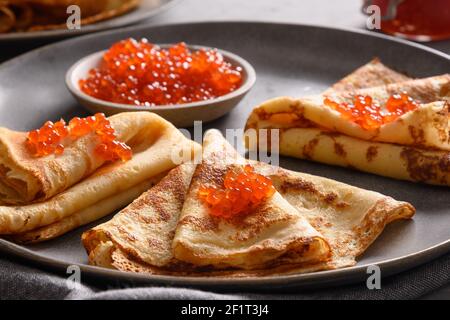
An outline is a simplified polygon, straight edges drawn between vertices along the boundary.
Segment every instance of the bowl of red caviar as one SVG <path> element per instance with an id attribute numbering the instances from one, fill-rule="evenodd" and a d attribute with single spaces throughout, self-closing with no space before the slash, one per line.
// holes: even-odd
<path id="1" fill-rule="evenodd" d="M 244 59 L 236 54 L 215 48 L 196 45 L 188 45 L 182 42 L 174 44 L 153 44 L 144 39 L 140 40 L 126 39 L 113 44 L 108 50 L 97 52 L 85 57 L 73 65 L 66 74 L 66 83 L 68 88 L 81 105 L 93 113 L 103 113 L 107 115 L 128 111 L 152 111 L 179 127 L 190 127 L 197 121 L 207 122 L 221 117 L 233 109 L 254 85 L 256 78 L 254 68 Z"/>

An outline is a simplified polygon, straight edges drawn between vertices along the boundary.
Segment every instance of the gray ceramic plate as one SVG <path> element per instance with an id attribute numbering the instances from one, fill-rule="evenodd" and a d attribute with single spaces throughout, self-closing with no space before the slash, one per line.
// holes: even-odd
<path id="1" fill-rule="evenodd" d="M 240 55 L 255 67 L 257 75 L 256 85 L 234 110 L 226 116 L 207 125 L 221 129 L 230 128 L 242 128 L 247 116 L 254 105 L 266 99 L 281 95 L 300 95 L 318 93 L 343 76 L 377 56 L 387 64 L 413 76 L 422 77 L 450 72 L 450 57 L 418 45 L 367 32 L 330 29 L 310 26 L 255 23 L 201 23 L 164 26 L 131 28 L 72 39 L 39 49 L 23 55 L 0 66 L 0 125 L 21 130 L 26 130 L 37 127 L 46 120 L 85 114 L 65 87 L 64 80 L 65 73 L 72 64 L 84 56 L 108 47 L 114 42 L 127 37 L 147 37 L 153 42 L 166 43 L 181 41 L 222 48 Z M 31 263 L 37 263 L 43 267 L 64 271 L 68 264 L 79 264 L 87 277 L 94 277 L 108 281 L 125 281 L 156 284 L 193 286 L 232 290 L 286 290 L 292 288 L 326 286 L 358 281 L 362 281 L 367 277 L 366 268 L 368 264 L 379 264 L 383 276 L 401 272 L 430 260 L 450 250 L 450 189 L 393 180 L 369 174 L 293 159 L 283 158 L 280 164 L 287 168 L 324 176 L 361 187 L 381 192 L 400 200 L 410 201 L 418 210 L 414 220 L 398 222 L 390 225 L 363 256 L 355 267 L 309 274 L 247 279 L 218 279 L 151 276 L 124 273 L 88 266 L 86 254 L 80 243 L 80 235 L 88 226 L 69 233 L 59 239 L 38 245 L 23 247 L 1 240 L 0 248 L 26 258 Z"/>
<path id="2" fill-rule="evenodd" d="M 63 38 L 99 31 L 120 27 L 133 24 L 155 15 L 165 9 L 171 4 L 175 3 L 178 0 L 142 0 L 142 1 L 139 7 L 129 12 L 119 16 L 93 24 L 84 26 L 81 30 L 66 30 L 62 29 L 58 30 L 36 31 L 32 32 L 4 33 L 0 33 L 0 42 L 7 42 L 28 40 L 35 39 L 42 39 Z"/>

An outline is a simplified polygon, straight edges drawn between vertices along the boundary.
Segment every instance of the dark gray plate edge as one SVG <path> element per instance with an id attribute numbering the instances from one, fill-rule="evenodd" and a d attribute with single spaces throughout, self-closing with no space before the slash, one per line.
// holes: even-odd
<path id="1" fill-rule="evenodd" d="M 81 35 L 77 37 L 65 39 L 45 45 L 21 54 L 13 58 L 0 63 L 0 69 L 14 63 L 18 62 L 22 59 L 39 52 L 44 51 L 53 46 L 64 45 L 70 42 L 76 43 L 85 39 L 93 38 L 99 36 L 103 36 L 113 34 L 117 32 L 125 33 L 128 31 L 139 31 L 151 28 L 172 27 L 178 27 L 194 25 L 205 25 L 205 26 L 213 24 L 218 25 L 236 24 L 247 25 L 280 25 L 290 27 L 300 27 L 313 29 L 336 30 L 338 31 L 364 35 L 395 42 L 420 49 L 441 57 L 450 60 L 450 55 L 436 49 L 431 48 L 421 44 L 398 38 L 380 33 L 357 29 L 340 27 L 336 28 L 317 24 L 300 24 L 288 23 L 266 22 L 247 20 L 243 21 L 223 20 L 215 20 L 213 21 L 189 22 L 163 24 L 165 23 L 155 24 L 150 24 L 134 25 L 118 29 L 111 29 L 98 32 Z M 174 0 L 175 2 L 182 0 Z"/>
<path id="2" fill-rule="evenodd" d="M 183 0 L 170 0 L 159 7 L 152 10 L 143 12 L 132 19 L 114 23 L 114 19 L 121 18 L 128 14 L 132 14 L 133 11 L 128 12 L 116 17 L 96 23 L 87 25 L 80 30 L 67 30 L 63 29 L 40 31 L 28 32 L 12 33 L 0 34 L 0 44 L 3 43 L 36 40 L 47 40 L 59 38 L 69 38 L 96 32 L 100 32 L 133 25 L 159 14 L 162 12 L 171 8 Z"/>
<path id="3" fill-rule="evenodd" d="M 31 262 L 32 264 L 60 274 L 67 274 L 67 266 L 77 265 L 82 272 L 82 277 L 86 276 L 89 279 L 103 280 L 107 279 L 111 281 L 121 283 L 146 284 L 166 286 L 189 287 L 212 289 L 229 292 L 246 290 L 267 291 L 288 291 L 301 288 L 321 288 L 340 285 L 347 285 L 365 281 L 368 277 L 367 268 L 373 265 L 380 267 L 382 277 L 385 278 L 416 267 L 433 260 L 450 251 L 450 239 L 444 242 L 418 252 L 396 258 L 381 261 L 374 264 L 367 264 L 333 270 L 321 271 L 311 273 L 242 278 L 210 277 L 202 277 L 150 275 L 120 271 L 82 264 L 76 264 L 41 256 L 30 250 L 0 238 L 0 251 L 4 252 Z"/>
<path id="4" fill-rule="evenodd" d="M 64 44 L 71 41 L 75 43 L 84 39 L 111 34 L 118 32 L 123 32 L 139 30 L 144 30 L 150 28 L 171 27 L 180 26 L 178 27 L 193 25 L 209 25 L 213 24 L 218 25 L 236 24 L 249 25 L 280 25 L 290 27 L 301 27 L 313 29 L 321 29 L 338 31 L 364 35 L 391 41 L 426 51 L 444 58 L 450 60 L 450 55 L 436 49 L 414 42 L 384 34 L 361 29 L 348 28 L 342 27 L 331 27 L 318 24 L 299 24 L 291 23 L 267 22 L 247 20 L 240 21 L 226 20 L 215 20 L 213 21 L 187 22 L 164 24 L 165 23 L 152 24 L 150 23 L 138 25 L 133 25 L 118 29 L 114 28 L 93 33 L 83 34 L 77 37 L 65 39 L 42 46 L 19 55 L 0 64 L 0 67 L 12 63 L 21 58 L 30 54 L 45 50 L 49 47 L 56 45 Z M 174 2 L 180 1 L 182 0 L 174 0 Z"/>
<path id="5" fill-rule="evenodd" d="M 223 290 L 241 289 L 245 288 L 263 290 L 263 286 L 272 286 L 267 290 L 277 289 L 286 290 L 290 288 L 313 287 L 321 287 L 346 283 L 354 283 L 367 278 L 366 269 L 370 264 L 361 265 L 337 270 L 333 270 L 304 274 L 237 279 L 223 278 L 205 278 L 146 275 L 121 272 L 77 263 L 81 270 L 91 277 L 99 276 L 107 278 L 113 278 L 117 280 L 143 282 L 151 284 L 182 286 L 189 286 L 205 288 L 217 288 Z M 259 25 L 281 25 L 295 27 L 318 28 L 360 34 L 384 39 L 420 49 L 450 60 L 450 55 L 420 44 L 382 34 L 348 28 L 335 28 L 317 25 L 251 21 L 204 21 L 200 22 L 133 26 L 121 29 L 120 32 L 143 30 L 151 28 L 191 25 L 229 24 Z M 430 261 L 450 251 L 450 239 L 423 250 L 404 256 L 382 261 L 376 264 L 382 269 L 382 277 L 399 273 Z M 37 264 L 64 273 L 70 263 L 40 256 L 32 251 L 2 239 L 0 239 L 0 250 L 28 259 Z M 115 33 L 117 30 L 106 31 L 65 40 L 44 46 L 23 54 L 0 65 L 0 70 L 21 61 L 31 55 L 53 46 L 63 45 L 70 40 L 74 43 L 90 37 L 102 36 Z"/>

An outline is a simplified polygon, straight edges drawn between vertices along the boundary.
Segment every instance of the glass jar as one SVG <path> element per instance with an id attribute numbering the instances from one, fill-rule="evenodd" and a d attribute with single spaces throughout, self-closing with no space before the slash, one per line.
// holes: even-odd
<path id="1" fill-rule="evenodd" d="M 371 5 L 375 5 L 379 7 L 381 11 L 381 31 L 392 35 L 401 37 L 416 41 L 424 41 L 441 40 L 450 38 L 450 0 L 365 0 L 365 4 L 364 9 Z"/>

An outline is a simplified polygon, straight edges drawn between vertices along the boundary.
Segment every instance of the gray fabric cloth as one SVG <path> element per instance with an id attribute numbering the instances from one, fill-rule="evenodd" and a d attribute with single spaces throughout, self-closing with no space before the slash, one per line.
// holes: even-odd
<path id="1" fill-rule="evenodd" d="M 175 300 L 202 299 L 296 299 L 416 299 L 445 285 L 450 283 L 450 254 L 417 268 L 394 276 L 382 279 L 380 290 L 368 290 L 365 283 L 317 290 L 298 290 L 298 292 L 286 294 L 237 293 L 223 293 L 184 288 L 152 287 L 129 287 L 124 288 L 114 287 L 107 284 L 102 287 L 97 286 L 90 282 L 84 282 L 83 277 L 80 285 L 75 288 L 69 288 L 65 275 L 59 275 L 43 271 L 39 269 L 19 264 L 10 257 L 0 257 L 0 268 L 1 272 L 0 285 L 0 299 L 132 299 L 171 299 Z"/>

